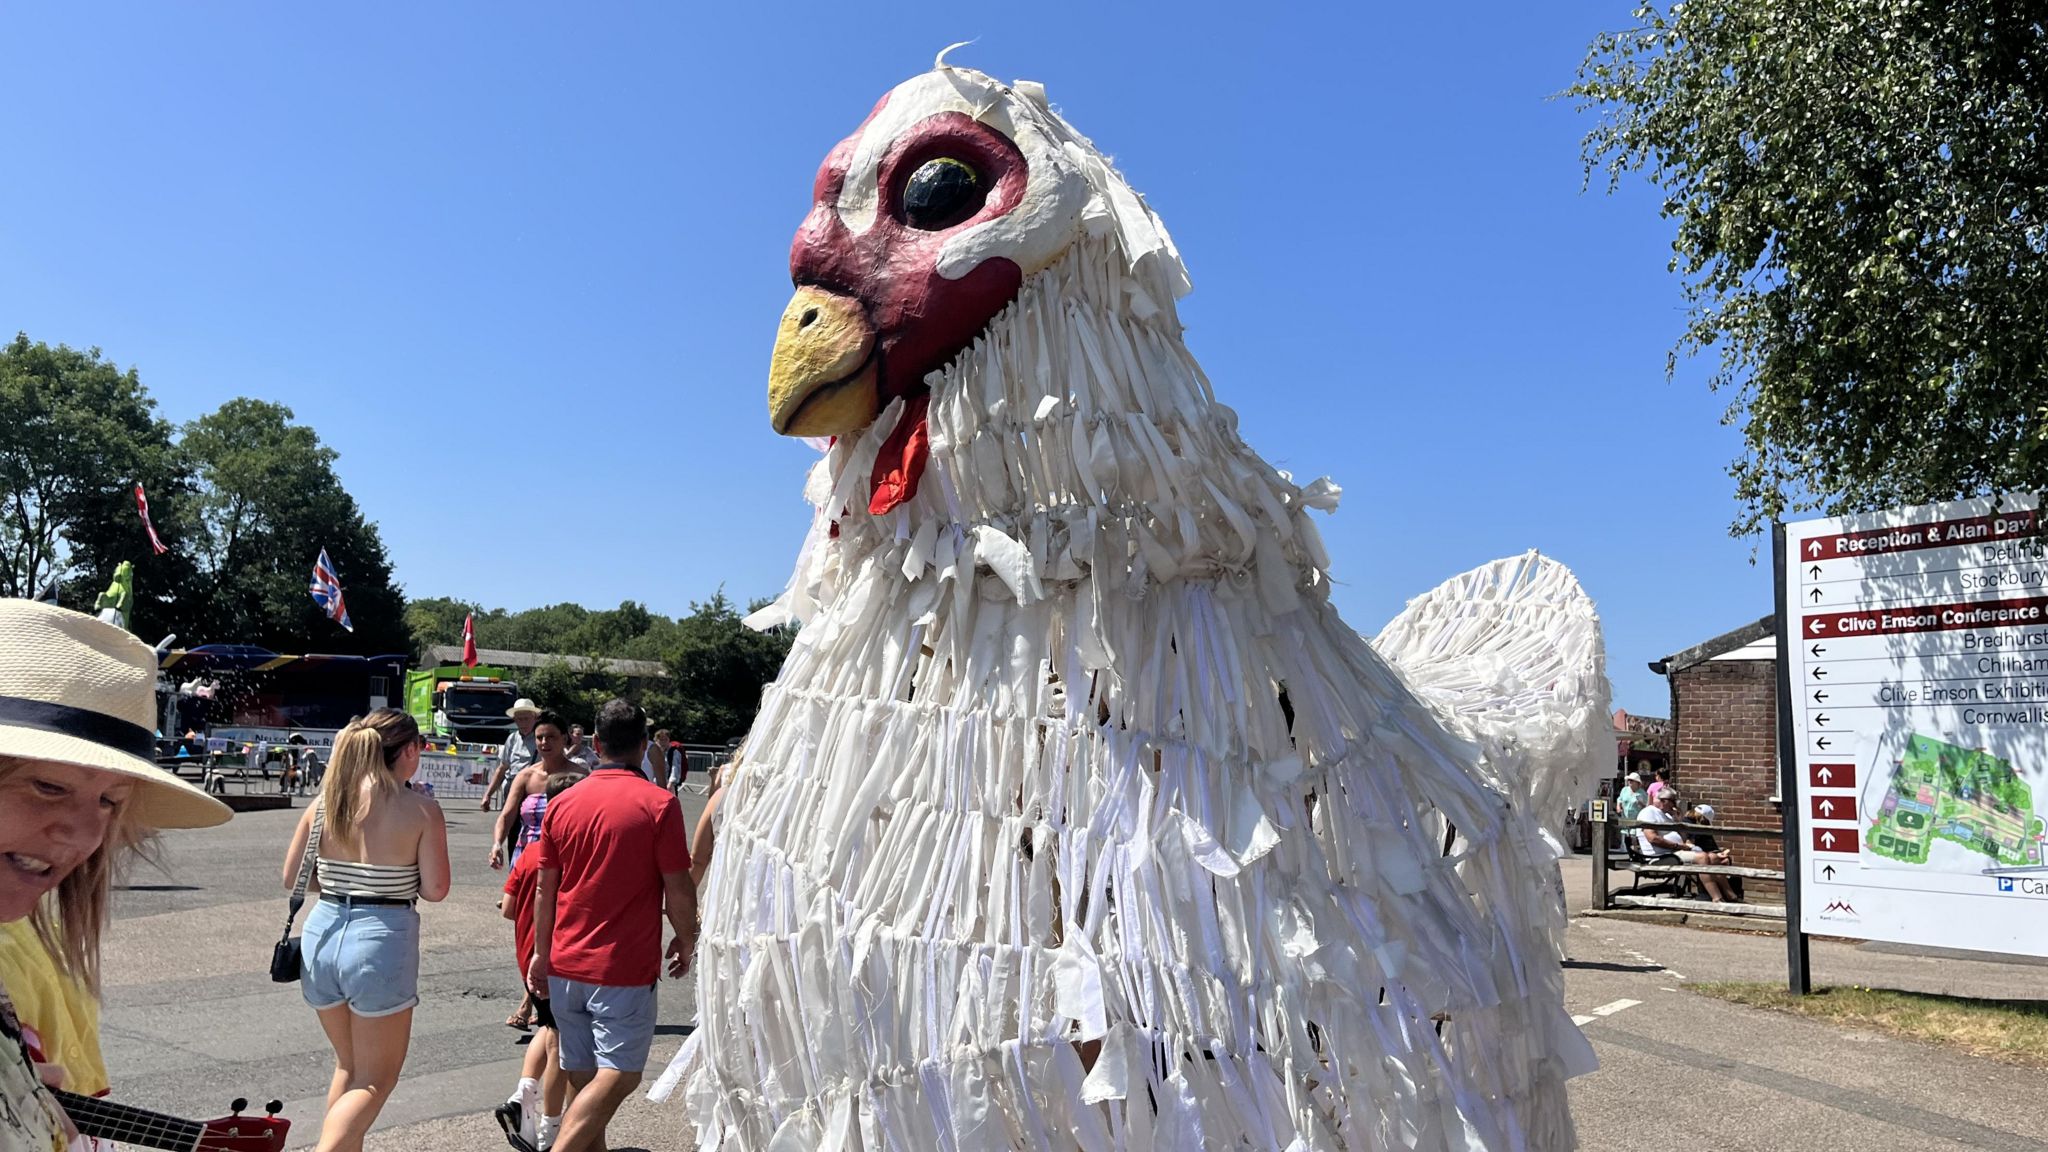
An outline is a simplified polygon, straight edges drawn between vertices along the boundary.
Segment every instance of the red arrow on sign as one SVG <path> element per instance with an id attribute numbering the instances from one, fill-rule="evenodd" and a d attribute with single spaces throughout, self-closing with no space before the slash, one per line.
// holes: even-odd
<path id="1" fill-rule="evenodd" d="M 1854 764 L 1834 763 L 1811 763 L 1809 767 L 1809 786 L 1816 788 L 1840 788 L 1853 789 L 1856 784 L 1856 768 Z"/>
<path id="2" fill-rule="evenodd" d="M 1859 832 L 1853 829 L 1815 828 L 1811 832 L 1814 851 L 1821 852 L 1853 854 L 1859 852 Z"/>
<path id="3" fill-rule="evenodd" d="M 1812 819 L 1817 820 L 1855 822 L 1857 818 L 1857 798 L 1852 794 L 1843 796 L 1815 795 L 1810 797 Z"/>

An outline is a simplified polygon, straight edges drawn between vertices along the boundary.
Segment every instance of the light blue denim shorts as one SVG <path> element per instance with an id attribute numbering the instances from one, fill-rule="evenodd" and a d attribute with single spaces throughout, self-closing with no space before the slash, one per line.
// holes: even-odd
<path id="1" fill-rule="evenodd" d="M 630 1072 L 644 1071 L 658 1017 L 656 986 L 606 986 L 550 977 L 550 1005 L 556 1024 L 560 1068 L 570 1072 L 592 1071 L 601 1068 Z"/>
<path id="2" fill-rule="evenodd" d="M 418 1004 L 419 952 L 419 915 L 413 907 L 402 905 L 343 905 L 327 900 L 316 900 L 304 926 L 302 937 L 302 990 L 306 1002 L 318 1011 L 345 1004 L 357 1015 L 367 1017 L 386 1016 L 408 1009 Z"/>

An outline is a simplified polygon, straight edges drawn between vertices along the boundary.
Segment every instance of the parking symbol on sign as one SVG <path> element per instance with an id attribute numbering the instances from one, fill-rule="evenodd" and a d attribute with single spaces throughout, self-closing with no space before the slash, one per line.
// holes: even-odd
<path id="1" fill-rule="evenodd" d="M 2000 892 L 2009 892 L 2014 891 L 2014 880 L 2010 877 L 1999 877 L 1998 882 Z"/>

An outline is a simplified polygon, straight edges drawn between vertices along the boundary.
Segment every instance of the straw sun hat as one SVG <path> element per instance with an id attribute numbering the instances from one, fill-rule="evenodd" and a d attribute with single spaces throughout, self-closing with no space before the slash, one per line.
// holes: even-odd
<path id="1" fill-rule="evenodd" d="M 543 711 L 532 699 L 521 697 L 507 710 L 506 715 L 515 718 L 522 714 L 529 714 L 538 715 Z"/>
<path id="2" fill-rule="evenodd" d="M 0 598 L 0 756 L 85 767 L 129 777 L 137 782 L 129 807 L 138 822 L 156 828 L 205 827 L 225 822 L 232 815 L 226 806 L 153 763 L 157 660 L 154 650 L 125 630 L 81 613 L 27 600 Z"/>

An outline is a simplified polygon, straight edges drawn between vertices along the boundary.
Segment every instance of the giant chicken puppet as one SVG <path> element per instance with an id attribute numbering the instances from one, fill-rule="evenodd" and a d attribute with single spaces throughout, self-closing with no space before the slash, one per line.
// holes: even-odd
<path id="1" fill-rule="evenodd" d="M 1301 487 L 1250 449 L 1184 343 L 1175 303 L 1190 285 L 1161 220 L 1033 83 L 1006 85 L 944 61 L 888 93 L 825 161 L 791 255 L 796 292 L 781 320 L 767 392 L 775 432 L 832 441 L 804 489 L 816 512 L 786 593 L 753 623 L 800 622 L 793 650 L 763 702 L 726 797 L 702 915 L 697 1029 L 655 1092 L 680 1094 L 702 1149 L 855 1152 L 1111 1149 L 1565 1149 L 1574 1143 L 1564 1084 L 1594 1061 L 1561 1004 L 1562 900 L 1551 828 L 1611 748 L 1597 617 L 1568 570 L 1532 553 L 1467 573 L 1415 602 L 1370 645 L 1329 604 L 1328 558 L 1309 511 L 1334 509 L 1339 490 L 1325 479 Z"/>

